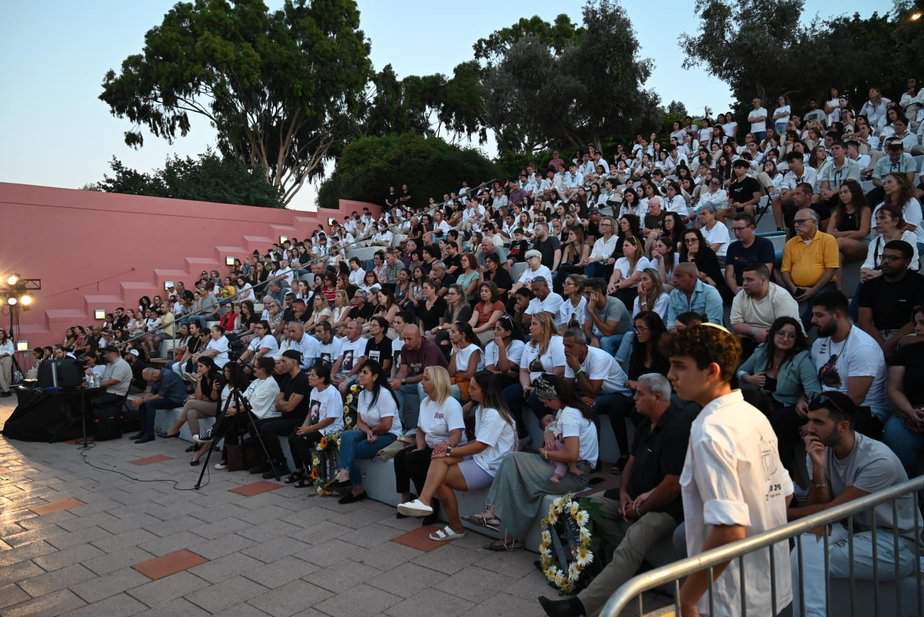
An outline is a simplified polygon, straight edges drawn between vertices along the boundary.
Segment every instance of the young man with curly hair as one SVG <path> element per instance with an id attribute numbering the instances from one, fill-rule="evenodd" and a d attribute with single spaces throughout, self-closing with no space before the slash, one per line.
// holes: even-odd
<path id="1" fill-rule="evenodd" d="M 694 401 L 704 407 L 691 426 L 690 439 L 680 480 L 688 555 L 692 556 L 786 524 L 788 501 L 793 492 L 793 484 L 779 458 L 777 439 L 769 422 L 759 410 L 745 402 L 740 391 L 732 390 L 730 383 L 740 359 L 741 347 L 737 337 L 721 326 L 705 322 L 673 334 L 668 344 L 670 367 L 668 377 L 680 399 Z M 712 598 L 716 615 L 735 615 L 741 610 L 741 575 L 745 577 L 747 614 L 772 615 L 770 551 L 762 550 L 744 555 L 743 574 L 737 560 L 714 567 Z M 704 570 L 688 576 L 680 589 L 679 601 L 682 617 L 691 617 L 708 612 L 708 573 Z M 788 544 L 782 541 L 774 546 L 776 609 L 781 612 L 792 600 Z"/>

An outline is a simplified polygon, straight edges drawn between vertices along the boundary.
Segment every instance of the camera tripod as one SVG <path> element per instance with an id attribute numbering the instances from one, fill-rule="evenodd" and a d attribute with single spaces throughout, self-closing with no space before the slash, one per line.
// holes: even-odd
<path id="1" fill-rule="evenodd" d="M 243 414 L 248 418 L 251 430 L 256 437 L 266 459 L 269 463 L 276 480 L 280 482 L 280 476 L 276 466 L 271 459 L 258 427 L 249 402 L 240 392 L 237 387 L 233 387 L 230 394 L 217 418 L 212 431 L 211 442 L 202 465 L 198 479 L 193 488 L 197 490 L 201 487 L 204 474 L 208 467 L 210 458 L 216 446 L 224 431 L 220 434 L 215 429 L 219 428 L 221 421 L 227 417 L 227 412 L 233 400 L 238 414 Z"/>

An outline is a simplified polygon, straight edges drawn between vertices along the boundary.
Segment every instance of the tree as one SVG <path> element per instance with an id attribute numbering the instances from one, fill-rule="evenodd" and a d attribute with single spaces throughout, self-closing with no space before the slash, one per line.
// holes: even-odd
<path id="1" fill-rule="evenodd" d="M 416 206 L 423 207 L 429 197 L 440 199 L 445 192 L 457 189 L 460 180 L 464 179 L 474 184 L 493 178 L 497 174 L 494 165 L 477 150 L 455 146 L 435 137 L 427 137 L 417 134 L 406 133 L 401 135 L 369 136 L 358 139 L 346 147 L 332 176 L 323 182 L 319 191 L 319 206 L 324 207 L 336 207 L 338 198 L 352 199 L 380 203 L 390 185 L 396 187 L 404 182 L 409 185 Z"/>
<path id="2" fill-rule="evenodd" d="M 283 207 L 279 192 L 261 173 L 249 170 L 239 160 L 222 158 L 210 150 L 195 159 L 174 157 L 167 159 L 165 167 L 148 174 L 127 167 L 115 157 L 109 162 L 113 176 L 106 175 L 102 181 L 87 189 L 109 192 L 267 207 Z"/>
<path id="3" fill-rule="evenodd" d="M 199 0 L 178 3 L 166 14 L 161 25 L 147 32 L 143 52 L 124 59 L 118 76 L 112 69 L 104 77 L 102 98 L 115 116 L 128 118 L 135 126 L 124 135 L 127 145 L 142 147 L 141 126 L 170 141 L 189 132 L 192 116 L 206 118 L 218 132 L 218 151 L 265 176 L 288 204 L 305 182 L 323 175 L 323 165 L 341 149 L 356 128 L 354 119 L 362 107 L 364 90 L 370 75 L 369 45 L 359 27 L 359 13 L 354 0 L 286 0 L 282 9 L 271 14 L 261 0 Z"/>

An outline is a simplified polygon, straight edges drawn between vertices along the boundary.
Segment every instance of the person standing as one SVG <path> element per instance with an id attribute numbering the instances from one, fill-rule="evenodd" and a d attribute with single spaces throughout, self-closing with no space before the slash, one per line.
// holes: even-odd
<path id="1" fill-rule="evenodd" d="M 688 554 L 695 555 L 785 525 L 789 498 L 793 492 L 793 484 L 779 458 L 777 438 L 766 416 L 744 400 L 741 391 L 732 390 L 730 383 L 740 358 L 740 344 L 735 336 L 723 327 L 705 323 L 674 333 L 668 346 L 671 367 L 668 376 L 679 399 L 693 401 L 704 406 L 692 425 L 686 457 L 680 479 Z M 742 556 L 743 569 L 736 560 L 715 566 L 711 595 L 715 615 L 737 615 L 742 606 L 741 587 L 748 589 L 744 603 L 748 615 L 772 615 L 771 581 L 775 582 L 775 605 L 781 611 L 792 599 L 788 543 L 782 542 L 773 546 L 775 567 L 770 577 L 771 564 L 769 551 L 756 551 Z M 680 589 L 678 600 L 682 617 L 694 617 L 708 610 L 707 590 L 710 582 L 705 569 L 687 577 Z"/>

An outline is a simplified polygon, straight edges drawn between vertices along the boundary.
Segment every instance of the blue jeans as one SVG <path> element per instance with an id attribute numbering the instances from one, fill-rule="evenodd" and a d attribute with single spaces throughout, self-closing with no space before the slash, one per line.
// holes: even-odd
<path id="1" fill-rule="evenodd" d="M 355 486 L 362 486 L 362 476 L 357 461 L 361 459 L 372 459 L 376 453 L 396 440 L 396 436 L 391 433 L 377 436 L 374 442 L 368 442 L 365 433 L 357 430 L 351 430 L 342 432 L 340 448 L 340 468 L 349 470 L 351 484 Z"/>
<path id="2" fill-rule="evenodd" d="M 140 408 L 140 413 L 142 420 L 143 432 L 145 436 L 154 436 L 155 432 L 155 427 L 156 411 L 160 409 L 171 409 L 184 406 L 184 402 L 179 402 L 166 399 L 157 399 L 144 402 Z"/>
<path id="3" fill-rule="evenodd" d="M 417 427 L 419 412 L 419 406 L 423 395 L 419 395 L 418 384 L 405 384 L 395 391 L 398 402 L 402 427 L 408 429 Z"/>
<path id="4" fill-rule="evenodd" d="M 620 342 L 618 349 L 615 355 L 615 359 L 626 372 L 627 372 L 634 345 L 635 337 L 634 331 L 630 331 L 625 334 Z"/>
<path id="5" fill-rule="evenodd" d="M 624 337 L 624 333 L 607 336 L 600 336 L 599 339 L 601 348 L 612 356 L 615 356 L 622 340 Z"/>
<path id="6" fill-rule="evenodd" d="M 919 467 L 918 460 L 919 455 L 924 449 L 924 434 L 914 432 L 909 429 L 899 415 L 895 414 L 886 421 L 883 432 L 883 440 L 895 453 L 901 461 L 910 478 L 918 475 L 917 471 Z"/>

